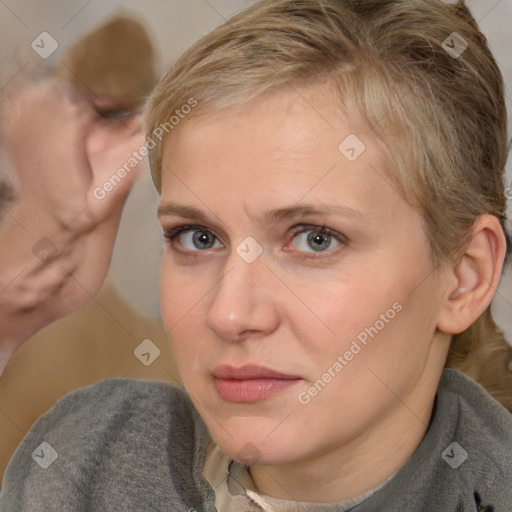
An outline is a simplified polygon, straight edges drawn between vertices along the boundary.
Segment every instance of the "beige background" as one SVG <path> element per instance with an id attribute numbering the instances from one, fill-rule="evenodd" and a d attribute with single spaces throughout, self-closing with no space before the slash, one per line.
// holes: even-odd
<path id="1" fill-rule="evenodd" d="M 231 15 L 249 5 L 250 0 L 93 0 L 0 0 L 0 52 L 3 57 L 10 56 L 9 73 L 1 73 L 0 90 L 9 79 L 14 83 L 35 68 L 54 62 L 69 43 L 119 9 L 129 10 L 140 15 L 154 35 L 154 41 L 160 52 L 160 66 L 163 71 L 192 43 Z M 147 171 L 139 180 L 127 204 L 111 267 L 111 275 L 130 301 L 145 313 L 159 315 L 158 290 L 158 275 L 160 255 L 161 235 L 154 213 L 157 199 Z M 505 75 L 509 108 L 512 107 L 512 0 L 468 0 L 467 2 L 491 43 Z M 508 340 L 512 345 L 512 270 L 501 284 L 493 305 L 498 323 L 505 329 Z M 59 49 L 47 60 L 43 61 L 31 48 L 31 42 L 43 31 L 50 33 L 58 41 Z M 512 187 L 512 161 L 508 162 L 508 180 Z"/>

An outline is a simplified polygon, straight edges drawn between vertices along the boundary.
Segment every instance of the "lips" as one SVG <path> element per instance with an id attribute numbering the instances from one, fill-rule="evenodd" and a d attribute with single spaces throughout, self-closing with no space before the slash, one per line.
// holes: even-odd
<path id="1" fill-rule="evenodd" d="M 235 379 L 240 380 L 264 378 L 273 379 L 294 380 L 299 379 L 302 377 L 282 373 L 268 368 L 254 365 L 247 365 L 237 368 L 227 365 L 223 365 L 215 368 L 212 373 L 215 378 L 224 379 Z"/>
<path id="2" fill-rule="evenodd" d="M 215 368 L 212 373 L 214 378 L 216 390 L 221 398 L 227 402 L 240 403 L 249 403 L 263 400 L 295 385 L 302 380 L 300 376 L 282 373 L 272 369 L 264 367 L 249 365 L 237 368 L 232 366 L 224 365 Z"/>

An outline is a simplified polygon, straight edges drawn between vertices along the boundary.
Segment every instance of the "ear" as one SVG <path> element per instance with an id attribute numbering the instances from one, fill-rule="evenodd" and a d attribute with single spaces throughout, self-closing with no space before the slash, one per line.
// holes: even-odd
<path id="1" fill-rule="evenodd" d="M 463 255 L 456 262 L 451 264 L 448 273 L 450 284 L 446 291 L 443 306 L 440 310 L 437 327 L 440 331 L 450 334 L 457 334 L 462 332 L 473 324 L 489 305 L 494 295 L 500 279 L 506 251 L 506 242 L 504 233 L 498 219 L 491 215 L 483 215 L 476 220 L 473 226 L 471 238 L 466 244 Z"/>

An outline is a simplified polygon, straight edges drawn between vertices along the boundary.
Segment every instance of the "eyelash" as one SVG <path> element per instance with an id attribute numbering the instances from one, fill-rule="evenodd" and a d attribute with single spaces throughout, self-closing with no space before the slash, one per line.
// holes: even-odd
<path id="1" fill-rule="evenodd" d="M 214 232 L 207 228 L 203 226 L 197 225 L 181 225 L 164 231 L 163 235 L 168 243 L 173 244 L 176 239 L 182 234 L 189 231 L 203 231 L 211 233 L 218 239 L 218 237 Z"/>
<path id="2" fill-rule="evenodd" d="M 181 225 L 164 231 L 164 237 L 172 242 L 178 236 L 184 232 L 189 231 L 197 230 L 198 231 L 209 231 L 204 226 L 194 225 Z"/>
<path id="3" fill-rule="evenodd" d="M 317 261 L 317 260 L 329 257 L 339 249 L 346 246 L 349 241 L 347 237 L 325 226 L 311 225 L 306 225 L 302 224 L 291 228 L 292 232 L 290 240 L 292 240 L 300 234 L 310 231 L 317 231 L 323 235 L 327 235 L 331 237 L 341 244 L 342 247 L 326 251 L 315 253 L 301 253 L 301 258 L 304 260 Z M 211 230 L 204 226 L 196 225 L 182 225 L 164 231 L 163 235 L 166 240 L 175 250 L 177 250 L 174 244 L 175 240 L 182 234 L 189 231 L 203 231 L 211 233 L 219 240 L 219 237 Z M 185 252 L 189 255 L 189 250 Z M 196 251 L 199 253 L 204 251 Z"/>

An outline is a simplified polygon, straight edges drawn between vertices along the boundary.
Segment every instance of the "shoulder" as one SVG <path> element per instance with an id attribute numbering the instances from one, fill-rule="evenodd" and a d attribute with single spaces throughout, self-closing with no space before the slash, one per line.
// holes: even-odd
<path id="1" fill-rule="evenodd" d="M 59 400 L 54 407 L 53 413 L 65 411 L 68 413 L 92 411 L 100 412 L 107 417 L 113 414 L 117 414 L 121 410 L 128 408 L 134 413 L 150 408 L 158 407 L 173 408 L 179 405 L 186 407 L 192 407 L 189 397 L 185 391 L 170 384 L 156 381 L 125 378 L 113 378 L 97 382 L 89 386 L 79 389 L 68 394 Z"/>
<path id="2" fill-rule="evenodd" d="M 512 500 L 512 419 L 510 413 L 475 382 L 456 370 L 445 369 L 438 386 L 433 414 L 424 438 L 408 462 L 388 483 L 362 506 L 360 510 L 402 510 L 435 511 L 456 510 L 462 512 L 473 512 L 477 510 L 487 510 L 484 506 L 495 507 L 488 510 L 509 511 Z"/>
<path id="3" fill-rule="evenodd" d="M 456 471 L 475 495 L 481 496 L 484 503 L 505 504 L 509 505 L 512 501 L 512 489 L 510 485 L 512 478 L 512 414 L 504 407 L 490 396 L 481 386 L 465 375 L 455 370 L 446 369 L 443 374 L 438 395 L 446 400 L 444 416 L 452 416 L 454 426 L 451 440 L 454 444 L 446 447 L 445 458 L 454 455 L 460 459 L 460 467 L 457 466 Z"/>
<path id="4" fill-rule="evenodd" d="M 102 381 L 71 393 L 59 400 L 55 406 L 35 423 L 16 451 L 6 470 L 0 496 L 0 509 L 4 501 L 24 504 L 19 510 L 39 510 L 38 505 L 27 502 L 32 494 L 39 493 L 40 503 L 57 495 L 66 503 L 89 499 L 93 490 L 97 494 L 106 481 L 117 489 L 123 489 L 122 482 L 131 481 L 149 487 L 156 484 L 155 477 L 163 479 L 157 486 L 162 489 L 172 486 L 169 464 L 179 459 L 180 468 L 193 467 L 197 454 L 206 449 L 208 433 L 186 392 L 174 386 L 160 382 L 121 378 L 115 378 Z"/>
<path id="5" fill-rule="evenodd" d="M 44 431 L 46 435 L 60 431 L 73 432 L 76 438 L 81 434 L 98 437 L 102 434 L 114 432 L 118 434 L 123 430 L 147 430 L 164 424 L 171 428 L 174 423 L 194 423 L 198 421 L 198 416 L 188 396 L 184 390 L 162 382 L 123 378 L 114 378 L 101 381 L 70 393 L 59 400 L 51 410 L 40 418 L 31 429 L 32 436 Z"/>
<path id="6" fill-rule="evenodd" d="M 453 407 L 458 407 L 456 412 L 459 419 L 457 427 L 461 433 L 470 434 L 473 438 L 478 431 L 485 435 L 495 446 L 504 443 L 509 447 L 512 442 L 512 415 L 509 411 L 493 398 L 478 384 L 470 378 L 455 369 L 445 369 L 439 387 L 439 393 L 448 396 Z"/>

